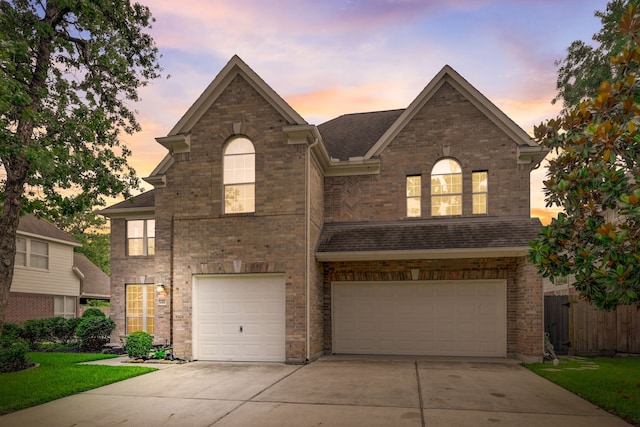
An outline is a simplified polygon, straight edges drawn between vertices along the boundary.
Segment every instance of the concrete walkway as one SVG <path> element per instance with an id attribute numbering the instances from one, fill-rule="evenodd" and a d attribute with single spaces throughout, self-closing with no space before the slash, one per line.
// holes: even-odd
<path id="1" fill-rule="evenodd" d="M 160 365 L 158 371 L 0 417 L 0 426 L 75 426 L 213 426 L 217 427 L 252 426 L 503 426 L 624 427 L 628 424 L 567 391 L 539 377 L 512 361 L 496 360 L 423 358 L 327 357 L 306 366 L 259 363 L 220 363 L 198 362 L 179 365 Z M 116 359 L 106 363 L 121 363 Z"/>

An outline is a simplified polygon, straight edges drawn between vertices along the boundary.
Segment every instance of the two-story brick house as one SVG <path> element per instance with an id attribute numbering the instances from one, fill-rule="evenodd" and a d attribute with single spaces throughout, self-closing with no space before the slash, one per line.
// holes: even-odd
<path id="1" fill-rule="evenodd" d="M 157 341 L 171 341 L 178 356 L 202 360 L 242 360 L 304 362 L 328 353 L 515 357 L 532 360 L 542 357 L 542 281 L 526 259 L 527 243 L 539 232 L 540 222 L 529 217 L 529 175 L 546 154 L 526 133 L 450 67 L 444 67 L 406 109 L 345 115 L 318 126 L 310 125 L 240 59 L 234 56 L 167 136 L 156 139 L 169 153 L 147 179 L 155 189 L 102 211 L 111 218 L 112 266 L 111 317 L 117 322 L 116 336 L 143 329 L 153 333 Z"/>

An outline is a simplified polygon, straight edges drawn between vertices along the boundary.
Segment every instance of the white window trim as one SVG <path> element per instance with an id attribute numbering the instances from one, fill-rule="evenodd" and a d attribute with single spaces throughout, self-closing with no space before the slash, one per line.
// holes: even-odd
<path id="1" fill-rule="evenodd" d="M 125 249 L 126 257 L 140 257 L 151 256 L 155 255 L 155 217 L 146 217 L 144 218 L 127 218 L 125 221 Z M 129 254 L 129 232 L 128 228 L 129 222 L 133 221 L 143 221 L 143 237 L 141 238 L 143 242 L 143 253 L 134 255 Z M 154 237 L 149 237 L 148 234 L 148 221 L 154 221 Z M 154 253 L 149 255 L 148 251 L 149 245 L 149 238 L 153 238 L 154 240 Z M 139 238 L 131 238 L 134 239 L 141 239 Z"/>
<path id="2" fill-rule="evenodd" d="M 25 251 L 19 251 L 16 246 L 16 256 L 18 253 L 25 254 L 25 264 L 15 264 L 15 267 L 26 269 L 36 270 L 41 271 L 50 271 L 50 243 L 40 239 L 34 239 L 22 236 L 17 236 L 17 238 L 25 240 Z M 38 254 L 33 254 L 31 249 L 31 245 L 32 241 L 44 244 L 47 248 L 46 255 Z M 32 266 L 31 257 L 34 256 L 45 258 L 47 267 L 45 268 Z"/>

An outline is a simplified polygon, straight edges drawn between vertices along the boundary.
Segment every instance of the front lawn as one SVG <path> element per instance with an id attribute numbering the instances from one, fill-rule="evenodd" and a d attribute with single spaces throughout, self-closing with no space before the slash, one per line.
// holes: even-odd
<path id="1" fill-rule="evenodd" d="M 610 412 L 635 425 L 640 427 L 640 358 L 578 358 L 570 357 L 561 359 L 561 364 L 556 367 L 549 363 L 526 365 L 530 370 L 591 402 L 601 408 Z"/>
<path id="2" fill-rule="evenodd" d="M 157 370 L 149 367 L 136 367 L 93 365 L 81 365 L 77 363 L 116 357 L 115 355 L 70 353 L 29 353 L 29 357 L 32 362 L 39 364 L 37 368 L 12 373 L 0 374 L 0 415 L 26 408 L 133 377 Z"/>

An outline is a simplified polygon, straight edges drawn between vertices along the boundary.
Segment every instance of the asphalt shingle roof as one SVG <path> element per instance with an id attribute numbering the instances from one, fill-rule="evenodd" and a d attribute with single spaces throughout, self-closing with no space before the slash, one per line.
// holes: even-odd
<path id="1" fill-rule="evenodd" d="M 524 217 L 508 217 L 510 218 L 452 219 L 438 219 L 413 221 L 376 223 L 330 223 L 324 225 L 316 252 L 352 252 L 408 250 L 468 249 L 526 247 L 529 241 L 535 239 L 541 227 L 540 219 Z"/>
<path id="2" fill-rule="evenodd" d="M 100 214 L 108 213 L 113 210 L 125 209 L 150 208 L 155 206 L 155 190 L 151 190 L 135 196 L 130 200 L 125 200 L 116 204 L 99 211 Z"/>
<path id="3" fill-rule="evenodd" d="M 44 238 L 49 238 L 67 242 L 74 244 L 80 244 L 73 236 L 57 227 L 45 220 L 38 218 L 31 214 L 26 214 L 20 217 L 17 231 L 41 236 Z"/>
<path id="4" fill-rule="evenodd" d="M 348 114 L 343 115 L 317 126 L 322 138 L 326 149 L 330 156 L 344 161 L 352 157 L 362 157 L 373 146 L 384 133 L 398 118 L 405 111 L 403 109 L 363 113 Z"/>
<path id="5" fill-rule="evenodd" d="M 83 275 L 81 296 L 85 297 L 110 296 L 110 277 L 105 273 L 84 255 L 80 253 L 74 253 L 74 266 L 78 268 Z"/>

